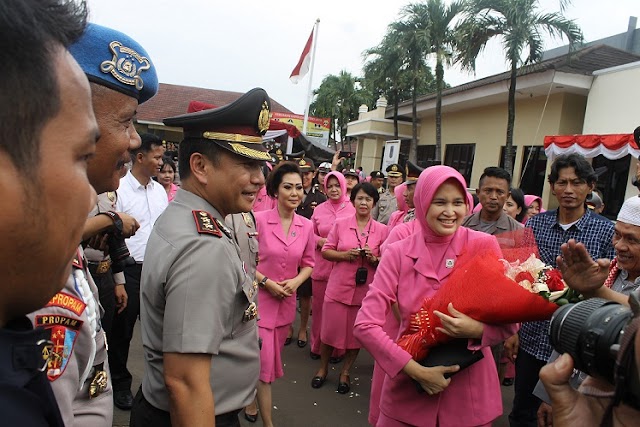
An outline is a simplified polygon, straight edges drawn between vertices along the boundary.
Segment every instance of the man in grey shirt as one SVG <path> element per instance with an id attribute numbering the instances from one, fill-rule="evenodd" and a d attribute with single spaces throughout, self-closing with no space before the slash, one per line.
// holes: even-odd
<path id="1" fill-rule="evenodd" d="M 241 257 L 241 252 L 232 232 L 225 224 L 224 217 L 230 214 L 250 211 L 265 180 L 260 166 L 271 157 L 263 146 L 261 135 L 268 129 L 270 100 L 263 89 L 253 89 L 233 103 L 219 108 L 165 119 L 164 124 L 184 128 L 185 139 L 181 142 L 179 156 L 182 185 L 175 198 L 156 222 L 148 241 L 142 273 L 141 288 L 141 319 L 145 369 L 141 389 L 135 397 L 130 426 L 210 425 L 215 417 L 215 426 L 239 426 L 238 412 L 253 400 L 260 367 L 256 321 L 257 311 L 254 297 L 258 287 Z"/>

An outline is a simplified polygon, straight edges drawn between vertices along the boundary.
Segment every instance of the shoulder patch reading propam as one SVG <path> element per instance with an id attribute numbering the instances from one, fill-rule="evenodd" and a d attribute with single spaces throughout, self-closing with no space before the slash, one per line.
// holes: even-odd
<path id="1" fill-rule="evenodd" d="M 215 219 L 211 214 L 205 211 L 199 210 L 193 210 L 192 212 L 194 217 L 198 233 L 203 234 L 208 234 L 213 235 L 217 237 L 222 237 L 222 233 L 219 228 Z"/>

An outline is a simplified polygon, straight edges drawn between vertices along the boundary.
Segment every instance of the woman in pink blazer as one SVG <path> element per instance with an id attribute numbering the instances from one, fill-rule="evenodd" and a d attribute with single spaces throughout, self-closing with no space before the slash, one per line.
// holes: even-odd
<path id="1" fill-rule="evenodd" d="M 445 332 L 455 338 L 468 338 L 468 349 L 481 350 L 485 358 L 458 373 L 459 366 L 422 367 L 405 351 L 396 344 L 397 339 L 408 327 L 410 316 L 418 311 L 424 299 L 434 294 L 447 279 L 457 259 L 463 254 L 489 248 L 499 254 L 500 250 L 495 237 L 459 226 L 471 205 L 465 195 L 466 181 L 456 170 L 446 166 L 434 166 L 427 169 L 420 175 L 414 197 L 417 227 L 415 233 L 402 241 L 389 245 L 356 319 L 354 333 L 387 375 L 383 385 L 377 426 L 487 426 L 502 413 L 501 393 L 497 374 L 490 347 L 513 335 L 516 330 L 515 325 L 487 325 L 472 319 L 450 305 L 448 313 L 436 313 L 442 320 Z M 400 316 L 399 336 L 390 337 L 383 330 L 386 314 L 393 303 L 397 303 Z M 419 382 L 425 393 L 417 391 L 412 379 Z M 458 372 L 448 380 L 443 374 Z"/>
<path id="2" fill-rule="evenodd" d="M 266 183 L 267 193 L 278 201 L 275 209 L 255 213 L 259 247 L 259 262 L 257 266 L 256 279 L 259 283 L 258 300 L 259 319 L 258 324 L 259 335 L 262 341 L 260 357 L 261 365 L 257 396 L 260 413 L 265 427 L 273 426 L 271 415 L 271 383 L 283 375 L 281 352 L 288 333 L 289 327 L 294 321 L 296 310 L 296 290 L 311 274 L 314 264 L 314 243 L 313 226 L 309 220 L 294 212 L 302 200 L 303 192 L 301 173 L 297 164 L 290 162 L 282 162 L 270 174 Z"/>
<path id="3" fill-rule="evenodd" d="M 346 180 L 340 172 L 331 172 L 324 178 L 324 193 L 329 199 L 316 207 L 311 217 L 315 238 L 315 265 L 312 275 L 312 307 L 313 319 L 311 329 L 311 359 L 320 359 L 320 348 L 321 344 L 320 333 L 323 314 L 323 303 L 328 279 L 334 263 L 322 257 L 321 250 L 333 225 L 338 218 L 350 217 L 355 214 L 355 209 L 346 196 Z M 342 354 L 342 348 L 333 352 L 336 357 Z"/>
<path id="4" fill-rule="evenodd" d="M 337 391 L 342 394 L 348 393 L 350 389 L 349 371 L 357 356 L 360 346 L 353 336 L 353 325 L 360 305 L 374 276 L 380 255 L 380 247 L 388 235 L 387 226 L 371 219 L 371 211 L 379 199 L 379 193 L 371 183 L 359 183 L 351 191 L 351 200 L 356 210 L 355 215 L 337 220 L 333 226 L 322 249 L 322 257 L 334 263 L 327 285 L 323 308 L 324 315 L 321 327 L 321 365 L 311 383 L 313 388 L 320 388 L 327 378 L 330 355 L 334 348 L 346 349 L 344 364 L 341 371 Z"/>

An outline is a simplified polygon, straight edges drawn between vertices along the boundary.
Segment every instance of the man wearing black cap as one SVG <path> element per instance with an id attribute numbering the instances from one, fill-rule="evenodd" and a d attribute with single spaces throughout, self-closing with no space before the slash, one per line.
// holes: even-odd
<path id="1" fill-rule="evenodd" d="M 421 173 L 424 169 L 413 163 L 408 160 L 405 167 L 406 181 L 405 179 L 406 188 L 405 192 L 403 196 L 408 207 L 408 211 L 403 220 L 404 223 L 409 222 L 415 219 L 415 208 L 413 198 L 415 190 L 416 185 L 419 177 Z"/>
<path id="2" fill-rule="evenodd" d="M 59 0 L 5 0 L 0 3 L 0 95 L 0 197 L 2 204 L 0 255 L 3 277 L 0 288 L 0 424 L 8 426 L 64 426 L 47 374 L 49 364 L 54 362 L 49 331 L 41 328 L 34 329 L 26 314 L 45 305 L 63 286 L 70 274 L 85 220 L 96 197 L 87 176 L 86 160 L 94 154 L 99 133 L 91 105 L 90 89 L 86 77 L 65 47 L 81 36 L 86 24 L 87 11 L 84 3 Z"/>
<path id="3" fill-rule="evenodd" d="M 53 344 L 51 361 L 47 367 L 47 375 L 50 380 L 66 426 L 111 426 L 113 414 L 112 388 L 107 356 L 105 334 L 101 324 L 101 308 L 98 301 L 99 292 L 88 268 L 88 263 L 80 247 L 74 261 L 74 268 L 62 291 L 55 295 L 45 307 L 29 315 L 35 326 L 48 330 Z M 157 74 L 144 49 L 128 36 L 118 31 L 89 23 L 81 38 L 68 48 L 90 82 L 93 108 L 100 133 L 94 157 L 87 159 L 87 173 L 89 181 L 99 194 L 117 189 L 124 162 L 128 160 L 128 150 L 139 146 L 140 139 L 132 123 L 138 104 L 152 97 L 157 91 Z M 83 240 L 103 231 L 113 232 L 116 228 L 124 238 L 135 232 L 137 224 L 133 218 L 106 211 L 87 220 L 83 232 Z M 107 230 L 95 224 L 106 223 Z M 66 126 L 77 126 L 73 121 Z"/>
<path id="4" fill-rule="evenodd" d="M 372 210 L 372 217 L 383 224 L 387 224 L 392 213 L 397 210 L 397 201 L 394 190 L 396 186 L 400 185 L 403 181 L 403 175 L 402 170 L 398 164 L 393 164 L 388 166 L 386 170 L 388 179 L 387 180 L 387 189 L 381 192 L 380 193 L 380 198 Z"/>
<path id="5" fill-rule="evenodd" d="M 304 194 L 302 203 L 296 208 L 296 213 L 308 219 L 310 219 L 316 206 L 327 200 L 326 196 L 318 190 L 318 185 L 313 185 L 313 181 L 315 169 L 313 161 L 308 158 L 302 158 L 297 161 L 302 173 L 302 181 Z M 298 288 L 297 293 L 300 305 L 300 322 L 297 340 L 298 347 L 303 348 L 306 346 L 308 340 L 307 329 L 308 322 L 311 310 L 311 301 L 312 293 L 311 278 L 309 278 Z"/>
<path id="6" fill-rule="evenodd" d="M 265 184 L 261 166 L 270 156 L 262 144 L 262 135 L 268 130 L 270 101 L 264 89 L 253 89 L 228 106 L 165 119 L 164 123 L 169 126 L 183 127 L 185 138 L 180 144 L 179 157 L 182 185 L 172 202 L 158 219 L 148 240 L 141 280 L 141 320 L 145 367 L 141 388 L 135 398 L 131 416 L 131 426 L 163 425 L 210 425 L 215 416 L 215 426 L 239 426 L 238 412 L 253 400 L 260 368 L 255 303 L 251 302 L 259 284 L 245 270 L 234 236 L 224 223 L 225 215 L 251 211 L 259 189 Z"/>

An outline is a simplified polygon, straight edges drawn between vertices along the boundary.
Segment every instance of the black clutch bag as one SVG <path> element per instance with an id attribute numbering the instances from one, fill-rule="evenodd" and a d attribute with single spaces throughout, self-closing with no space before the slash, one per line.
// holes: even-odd
<path id="1" fill-rule="evenodd" d="M 429 353 L 425 358 L 418 362 L 421 365 L 427 367 L 460 365 L 460 370 L 453 373 L 446 373 L 444 378 L 448 378 L 452 376 L 482 359 L 484 356 L 480 350 L 469 350 L 467 347 L 468 343 L 468 339 L 455 339 L 430 349 Z M 420 392 L 425 391 L 418 382 L 414 381 Z"/>

